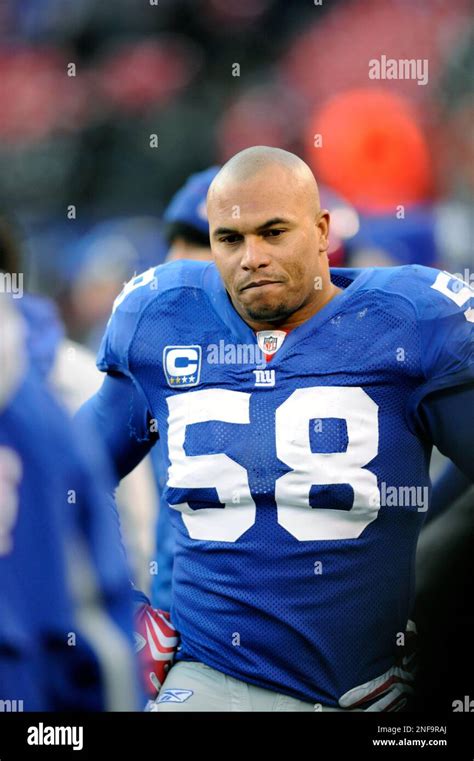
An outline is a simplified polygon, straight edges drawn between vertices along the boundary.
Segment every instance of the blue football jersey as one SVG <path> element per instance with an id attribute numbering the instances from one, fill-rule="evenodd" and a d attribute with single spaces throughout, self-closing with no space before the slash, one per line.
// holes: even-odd
<path id="1" fill-rule="evenodd" d="M 17 306 L 26 324 L 26 344 L 28 354 L 31 364 L 35 366 L 42 378 L 47 378 L 55 363 L 57 350 L 64 336 L 64 330 L 59 317 L 57 309 L 52 301 L 46 298 L 26 293 L 19 301 Z"/>
<path id="2" fill-rule="evenodd" d="M 27 329 L 10 303 L 0 299 L 0 698 L 16 710 L 103 710 L 115 705 L 108 692 L 126 672 L 128 680 L 121 688 L 131 696 L 121 708 L 130 710 L 138 706 L 133 659 L 131 601 L 128 571 L 120 544 L 118 527 L 102 493 L 103 473 L 91 468 L 69 420 L 41 381 L 34 358 L 29 357 Z M 93 441 L 89 440 L 86 447 L 93 449 L 98 468 L 100 460 Z M 115 653 L 117 663 L 110 663 L 110 653 Z"/>
<path id="3" fill-rule="evenodd" d="M 175 537 L 172 617 L 182 637 L 181 658 L 197 660 L 239 679 L 305 700 L 336 707 L 342 693 L 387 671 L 394 663 L 400 633 L 405 631 L 414 593 L 414 561 L 418 535 L 425 518 L 430 485 L 428 470 L 432 444 L 423 435 L 417 412 L 421 401 L 433 391 L 473 381 L 473 289 L 447 273 L 420 266 L 359 270 L 331 269 L 331 278 L 343 290 L 311 319 L 290 332 L 267 365 L 256 349 L 256 335 L 234 310 L 214 264 L 184 261 L 165 264 L 133 279 L 118 297 L 99 352 L 98 368 L 127 374 L 141 390 L 157 427 L 168 467 L 164 499 L 170 504 Z M 267 334 L 265 346 L 274 348 L 277 341 Z"/>

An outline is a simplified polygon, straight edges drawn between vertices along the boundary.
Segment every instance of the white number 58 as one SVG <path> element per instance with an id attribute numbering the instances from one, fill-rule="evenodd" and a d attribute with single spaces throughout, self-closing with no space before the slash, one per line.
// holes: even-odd
<path id="1" fill-rule="evenodd" d="M 299 541 L 347 539 L 357 538 L 376 517 L 380 508 L 380 496 L 376 475 L 364 467 L 378 454 L 378 406 L 362 388 L 329 386 L 297 389 L 275 411 L 276 456 L 292 470 L 274 481 L 278 523 Z M 168 441 L 170 464 L 168 479 L 169 487 L 186 489 L 214 487 L 225 509 L 207 508 L 193 510 L 187 502 L 169 506 L 180 511 L 190 536 L 200 540 L 234 542 L 255 523 L 256 507 L 250 491 L 247 471 L 225 453 L 194 456 L 185 455 L 184 445 L 187 425 L 214 420 L 249 425 L 250 394 L 226 389 L 209 389 L 168 397 L 169 419 Z M 312 453 L 310 443 L 310 420 L 341 417 L 346 422 L 348 443 L 346 452 Z M 312 508 L 309 501 L 311 485 L 349 484 L 355 493 L 351 510 Z M 235 494 L 239 495 L 238 503 L 232 500 Z"/>

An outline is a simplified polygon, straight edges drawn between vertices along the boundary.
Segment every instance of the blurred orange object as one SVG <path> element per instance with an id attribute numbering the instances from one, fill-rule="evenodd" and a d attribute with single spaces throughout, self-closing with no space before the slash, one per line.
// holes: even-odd
<path id="1" fill-rule="evenodd" d="M 426 200 L 430 195 L 432 187 L 432 169 L 426 140 L 418 124 L 412 108 L 404 99 L 379 89 L 357 89 L 344 92 L 329 100 L 309 121 L 306 143 L 306 158 L 320 181 L 325 182 L 362 210 L 386 211 L 399 205 L 407 205 Z"/>

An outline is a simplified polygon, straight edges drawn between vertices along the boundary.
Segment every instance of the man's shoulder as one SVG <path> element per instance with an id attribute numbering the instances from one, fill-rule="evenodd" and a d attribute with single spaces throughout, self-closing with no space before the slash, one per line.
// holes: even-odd
<path id="1" fill-rule="evenodd" d="M 135 313 L 143 310 L 151 303 L 161 299 L 173 291 L 188 288 L 199 290 L 203 288 L 203 281 L 204 273 L 211 263 L 191 260 L 179 260 L 152 267 L 142 273 L 133 276 L 124 286 L 121 292 L 116 298 L 113 306 L 112 315 L 118 312 L 131 312 Z"/>
<path id="2" fill-rule="evenodd" d="M 358 292 L 377 293 L 385 297 L 388 302 L 406 303 L 418 317 L 428 306 L 442 309 L 444 301 L 441 296 L 452 300 L 451 293 L 457 290 L 457 286 L 461 287 L 461 280 L 456 284 L 456 278 L 448 273 L 444 273 L 437 269 L 415 264 L 395 267 L 376 267 L 364 269 L 347 269 L 339 268 L 331 270 L 331 276 L 336 285 L 340 282 L 344 288 L 353 283 L 355 288 Z M 453 281 L 453 286 L 448 290 L 445 286 Z"/>
<path id="3" fill-rule="evenodd" d="M 141 329 L 146 330 L 148 317 L 165 332 L 167 326 L 175 328 L 178 324 L 183 327 L 195 318 L 195 305 L 200 295 L 209 290 L 216 277 L 215 267 L 212 263 L 189 260 L 180 260 L 153 267 L 139 275 L 133 277 L 124 287 L 115 302 L 98 355 L 97 364 L 100 370 L 127 372 L 130 349 Z M 212 278 L 206 277 L 206 273 L 213 268 Z"/>

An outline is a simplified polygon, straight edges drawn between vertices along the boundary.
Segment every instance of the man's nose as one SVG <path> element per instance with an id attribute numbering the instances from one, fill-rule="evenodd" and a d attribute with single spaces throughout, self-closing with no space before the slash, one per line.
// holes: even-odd
<path id="1" fill-rule="evenodd" d="M 264 241 L 257 236 L 249 236 L 245 238 L 244 251 L 241 261 L 241 268 L 248 270 L 255 270 L 261 267 L 267 266 L 270 262 L 270 258 L 267 253 Z"/>

